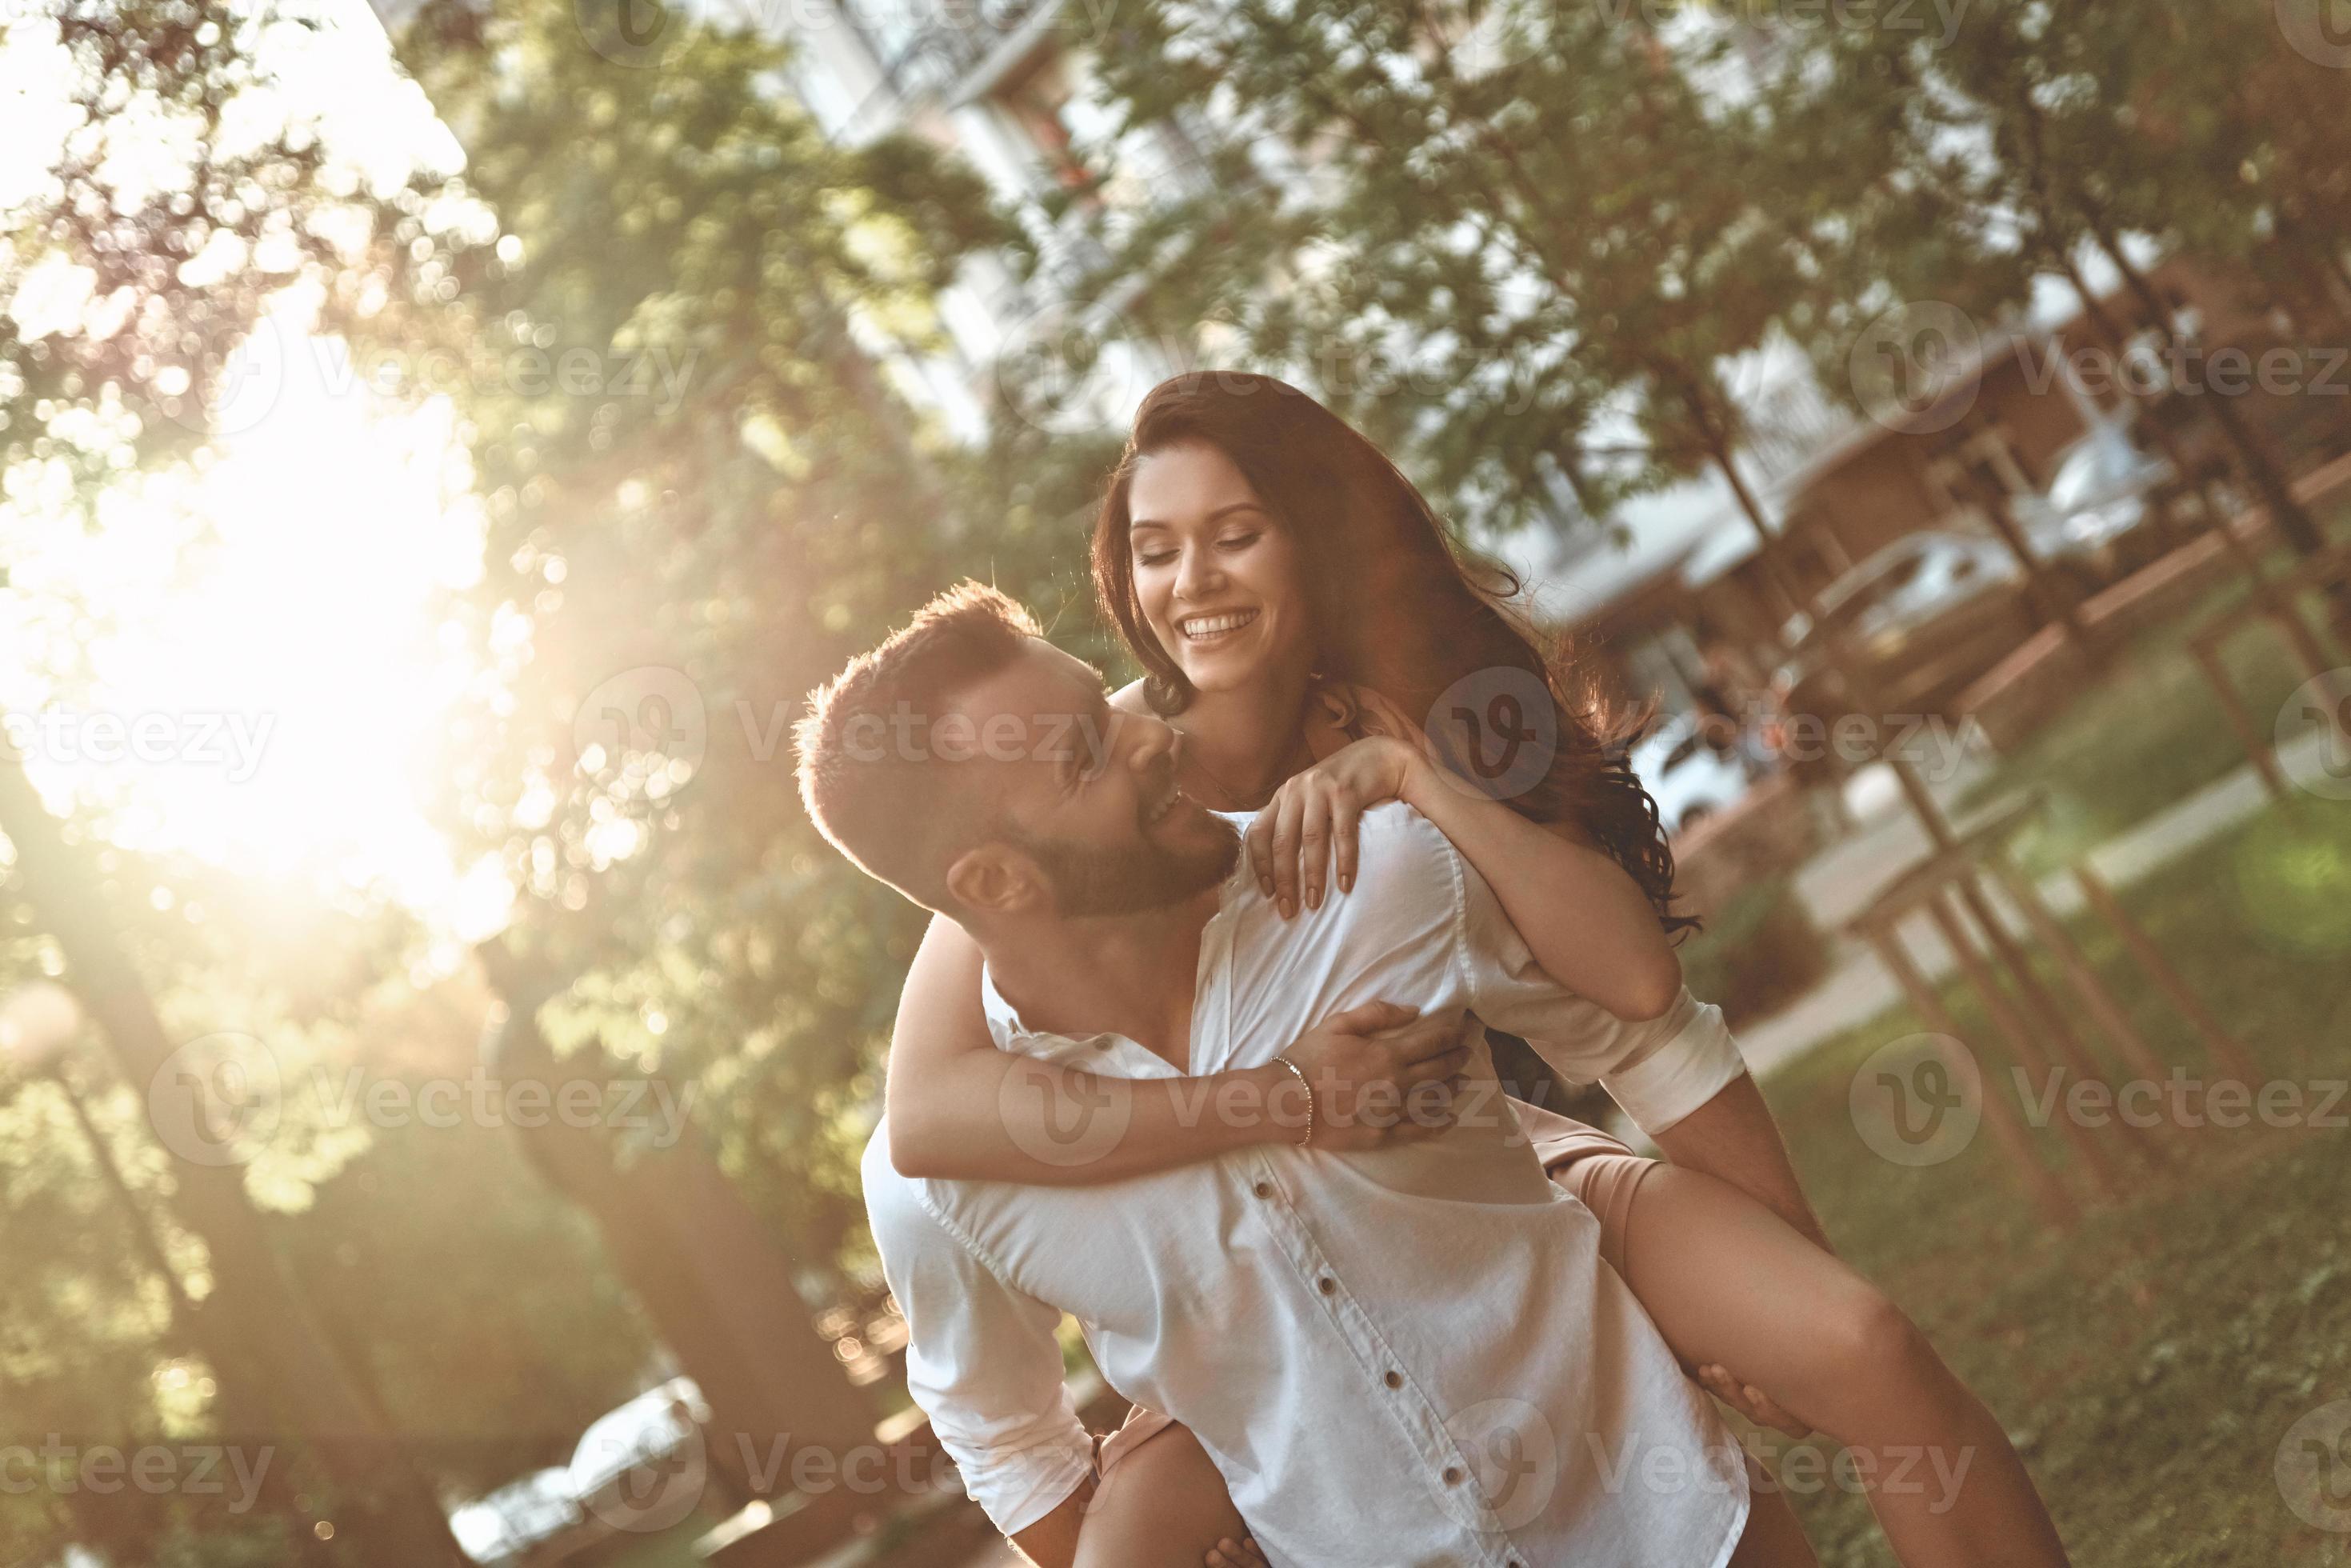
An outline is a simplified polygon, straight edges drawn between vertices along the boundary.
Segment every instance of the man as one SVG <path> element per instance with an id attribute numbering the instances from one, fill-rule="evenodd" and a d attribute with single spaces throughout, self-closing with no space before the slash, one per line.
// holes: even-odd
<path id="1" fill-rule="evenodd" d="M 1192 1429 L 1270 1558 L 1282 1563 L 1720 1568 L 1737 1547 L 1750 1511 L 1741 1456 L 1621 1281 L 1602 1263 L 1592 1214 L 1552 1186 L 1499 1098 L 1439 1138 L 1356 1155 L 1268 1144 L 1176 1171 L 1085 1189 L 901 1178 L 878 1134 L 863 1166 L 874 1236 L 910 1328 L 909 1382 L 972 1492 L 1002 1531 L 1047 1568 L 1071 1562 L 1094 1450 L 1066 1391 L 1054 1327 L 1071 1312 L 1111 1386 Z M 1238 864 L 1237 830 L 1176 791 L 1173 730 L 1156 719 L 1111 711 L 1098 673 L 1044 642 L 1024 612 L 995 591 L 966 584 L 818 692 L 799 733 L 803 797 L 826 836 L 866 871 L 966 926 L 987 955 L 984 1004 L 1000 1046 L 1117 1076 L 1170 1077 L 1264 1063 L 1321 1019 L 1383 996 L 1520 1033 L 1572 1076 L 1601 1082 L 1653 1135 L 1712 1103 L 1756 1107 L 1719 1015 L 1687 1001 L 1654 1022 L 1627 1026 L 1563 991 L 1536 967 L 1489 890 L 1434 827 L 1402 805 L 1364 814 L 1354 892 L 1286 922 Z"/>

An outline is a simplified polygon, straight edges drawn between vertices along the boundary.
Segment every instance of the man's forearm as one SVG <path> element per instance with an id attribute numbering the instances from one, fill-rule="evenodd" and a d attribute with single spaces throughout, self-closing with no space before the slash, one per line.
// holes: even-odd
<path id="1" fill-rule="evenodd" d="M 1746 1192 L 1825 1249 L 1831 1249 L 1821 1224 L 1803 1194 L 1777 1127 L 1751 1074 L 1742 1073 L 1699 1108 L 1655 1138 L 1660 1149 L 1673 1164 L 1708 1174 Z"/>
<path id="2" fill-rule="evenodd" d="M 1017 1549 L 1040 1568 L 1072 1568 L 1083 1519 L 1093 1494 L 1093 1482 L 1089 1479 L 1040 1520 L 1010 1538 Z"/>

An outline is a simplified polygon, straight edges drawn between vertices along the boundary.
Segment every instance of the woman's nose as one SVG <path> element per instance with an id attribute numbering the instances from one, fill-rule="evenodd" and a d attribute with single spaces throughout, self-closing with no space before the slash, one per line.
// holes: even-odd
<path id="1" fill-rule="evenodd" d="M 1182 556 L 1176 590 L 1178 597 L 1189 600 L 1197 600 L 1221 585 L 1222 576 L 1210 550 L 1204 549 L 1186 549 Z"/>

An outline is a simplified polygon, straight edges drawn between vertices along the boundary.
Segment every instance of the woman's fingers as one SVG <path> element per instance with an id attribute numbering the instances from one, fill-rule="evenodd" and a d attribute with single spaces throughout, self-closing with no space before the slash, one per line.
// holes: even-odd
<path id="1" fill-rule="evenodd" d="M 1275 813 L 1270 805 L 1268 810 L 1260 812 L 1253 819 L 1244 836 L 1244 849 L 1249 860 L 1261 894 L 1270 898 L 1275 894 L 1271 842 Z"/>
<path id="2" fill-rule="evenodd" d="M 1329 851 L 1337 791 L 1318 787 L 1311 791 L 1301 818 L 1300 875 L 1304 906 L 1310 909 L 1319 908 L 1325 890 L 1329 865 Z"/>
<path id="3" fill-rule="evenodd" d="M 1207 1556 L 1207 1568 L 1270 1568 L 1253 1537 L 1237 1542 L 1228 1538 L 1220 1540 Z"/>
<path id="4" fill-rule="evenodd" d="M 1352 893 L 1357 866 L 1358 841 L 1362 807 L 1352 792 L 1340 791 L 1334 800 L 1331 828 L 1332 848 L 1339 893 Z"/>
<path id="5" fill-rule="evenodd" d="M 1268 810 L 1277 815 L 1270 845 L 1276 904 L 1283 919 L 1292 918 L 1298 908 L 1298 862 L 1301 823 L 1307 809 L 1301 789 L 1285 789 Z"/>

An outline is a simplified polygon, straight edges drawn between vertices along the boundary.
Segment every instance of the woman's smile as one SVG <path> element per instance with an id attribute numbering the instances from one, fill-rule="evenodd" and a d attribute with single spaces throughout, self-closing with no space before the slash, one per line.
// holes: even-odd
<path id="1" fill-rule="evenodd" d="M 1200 613 L 1179 617 L 1176 622 L 1177 630 L 1186 643 L 1196 647 L 1215 646 L 1228 642 L 1259 619 L 1261 612 L 1254 608 Z"/>

